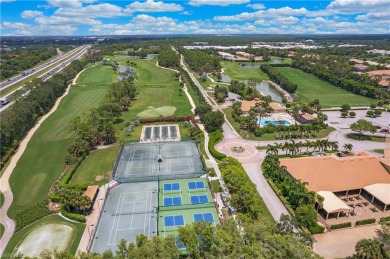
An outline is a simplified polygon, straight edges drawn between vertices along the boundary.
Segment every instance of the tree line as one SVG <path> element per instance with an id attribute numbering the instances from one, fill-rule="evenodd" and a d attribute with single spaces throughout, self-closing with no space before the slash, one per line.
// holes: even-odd
<path id="1" fill-rule="evenodd" d="M 96 145 L 100 145 L 111 144 L 115 142 L 115 129 L 114 125 L 119 120 L 122 111 L 127 110 L 135 97 L 136 91 L 134 83 L 134 78 L 130 77 L 129 78 L 112 84 L 109 89 L 106 102 L 98 107 L 93 109 L 88 113 L 82 116 L 78 116 L 73 119 L 72 120 L 67 127 L 67 131 L 72 135 L 73 141 L 68 148 L 68 152 L 65 158 L 66 164 L 72 164 L 76 162 L 79 157 L 87 155 Z"/>
<path id="2" fill-rule="evenodd" d="M 57 51 L 55 47 L 51 46 L 39 46 L 29 46 L 24 48 L 18 47 L 17 49 L 10 51 L 1 51 L 0 58 L 0 78 L 5 79 L 29 69 L 36 65 L 40 62 L 48 59 L 56 55 Z"/>
<path id="3" fill-rule="evenodd" d="M 280 165 L 280 162 L 277 156 L 268 154 L 262 163 L 262 167 L 265 177 L 272 181 L 281 194 L 286 200 L 291 207 L 295 212 L 296 219 L 301 226 L 309 229 L 311 233 L 320 233 L 325 229 L 317 224 L 317 214 L 315 209 L 315 205 L 318 201 L 319 205 L 323 202 L 323 198 L 316 193 L 306 189 L 306 185 L 307 183 L 297 180 L 289 174 L 286 167 Z"/>
<path id="4" fill-rule="evenodd" d="M 158 58 L 158 62 L 160 66 L 175 68 L 178 68 L 180 65 L 180 56 L 175 51 L 168 47 L 167 47 L 159 53 Z"/>
<path id="5" fill-rule="evenodd" d="M 293 83 L 286 78 L 288 77 L 286 77 L 275 68 L 267 64 L 263 64 L 265 65 L 261 65 L 260 69 L 269 76 L 271 80 L 279 85 L 285 90 L 290 93 L 294 93 L 297 90 L 298 86 L 297 84 Z"/>
<path id="6" fill-rule="evenodd" d="M 207 73 L 215 71 L 220 71 L 222 67 L 219 60 L 219 57 L 215 55 L 207 53 L 207 52 L 199 50 L 183 50 L 183 54 L 185 58 L 186 62 L 193 71 L 197 73 L 207 72 Z"/>
<path id="7" fill-rule="evenodd" d="M 56 74 L 46 82 L 39 79 L 36 79 L 31 83 L 26 86 L 30 91 L 27 97 L 17 97 L 14 104 L 1 113 L 0 138 L 1 167 L 3 167 L 19 145 L 19 141 L 23 139 L 27 133 L 35 124 L 38 118 L 50 111 L 56 100 L 65 92 L 67 85 L 67 81 L 73 78 L 79 72 L 83 69 L 86 64 L 86 60 L 74 61 L 60 73 Z"/>

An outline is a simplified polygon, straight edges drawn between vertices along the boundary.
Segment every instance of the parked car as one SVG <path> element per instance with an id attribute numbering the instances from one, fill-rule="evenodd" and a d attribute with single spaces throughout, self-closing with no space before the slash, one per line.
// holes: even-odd
<path id="1" fill-rule="evenodd" d="M 380 130 L 380 132 L 385 133 L 385 132 L 389 132 L 389 129 L 386 129 L 384 128 Z"/>
<path id="2" fill-rule="evenodd" d="M 376 125 L 376 127 L 375 125 L 376 129 L 381 129 L 383 127 Z"/>

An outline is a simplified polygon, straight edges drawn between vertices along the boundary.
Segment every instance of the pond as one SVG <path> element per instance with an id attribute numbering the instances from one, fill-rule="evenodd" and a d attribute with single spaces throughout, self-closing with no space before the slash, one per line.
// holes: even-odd
<path id="1" fill-rule="evenodd" d="M 260 64 L 244 64 L 246 65 L 241 65 L 241 68 L 260 68 Z"/>
<path id="2" fill-rule="evenodd" d="M 229 83 L 233 80 L 229 77 L 230 76 L 224 75 L 222 73 L 220 82 Z"/>
<path id="3" fill-rule="evenodd" d="M 273 100 L 277 102 L 282 102 L 282 96 L 279 91 L 276 90 L 273 86 L 268 83 L 264 81 L 260 83 L 257 83 L 256 85 L 256 89 L 260 91 L 265 95 L 270 95 L 272 99 Z"/>
<path id="4" fill-rule="evenodd" d="M 273 64 L 280 64 L 281 62 L 281 60 L 279 59 L 273 59 Z"/>
<path id="5" fill-rule="evenodd" d="M 154 54 L 148 54 L 146 58 L 146 60 L 152 60 L 157 56 Z"/>

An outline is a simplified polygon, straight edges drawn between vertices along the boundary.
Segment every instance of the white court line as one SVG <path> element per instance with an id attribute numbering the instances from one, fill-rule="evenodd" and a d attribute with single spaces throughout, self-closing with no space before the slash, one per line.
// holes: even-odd
<path id="1" fill-rule="evenodd" d="M 117 220 L 117 217 L 114 217 L 114 219 L 111 230 L 108 242 L 108 245 L 113 245 L 114 243 L 111 244 L 111 238 L 114 230 L 114 226 Z M 118 212 L 119 208 L 120 201 L 122 197 L 122 193 L 121 192 L 119 199 L 116 210 L 116 214 Z"/>
<path id="2" fill-rule="evenodd" d="M 124 174 L 125 176 L 129 175 L 128 170 L 129 163 L 131 163 L 131 158 L 133 157 L 134 149 L 132 149 L 130 150 L 129 161 L 126 162 L 126 169 Z"/>
<path id="3" fill-rule="evenodd" d="M 113 242 L 115 242 L 117 234 L 117 229 L 119 228 L 120 218 L 121 220 L 121 215 L 117 216 L 118 218 L 117 224 L 114 237 L 114 241 Z M 124 199 L 125 197 L 124 196 L 123 194 L 123 197 L 121 205 L 120 213 L 122 213 L 123 209 Z M 116 243 L 112 243 L 114 244 Z"/>
<path id="4" fill-rule="evenodd" d="M 132 215 L 131 220 L 130 228 L 131 226 L 132 228 L 133 223 L 134 215 Z M 132 213 L 134 214 L 135 206 L 135 204 L 134 204 Z"/>
<path id="5" fill-rule="evenodd" d="M 143 233 L 146 234 L 145 229 L 146 231 L 146 215 L 149 213 L 145 213 L 144 216 L 144 220 Z M 149 194 L 150 192 L 147 193 L 147 194 L 145 206 L 145 211 L 147 211 L 148 204 Z"/>

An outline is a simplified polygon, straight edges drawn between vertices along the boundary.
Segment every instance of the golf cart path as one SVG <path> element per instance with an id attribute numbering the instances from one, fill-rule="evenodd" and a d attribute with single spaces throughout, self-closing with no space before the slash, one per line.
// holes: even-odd
<path id="1" fill-rule="evenodd" d="M 71 85 L 75 84 L 80 74 L 89 68 L 86 68 L 79 72 L 73 80 L 71 84 L 69 84 L 65 92 L 62 96 L 58 98 L 51 110 L 40 119 L 21 142 L 18 149 L 11 159 L 9 164 L 5 170 L 0 180 L 0 190 L 4 195 L 4 203 L 0 210 L 0 222 L 5 228 L 3 235 L 0 240 L 0 257 L 2 256 L 5 249 L 14 232 L 15 228 L 15 223 L 12 219 L 8 217 L 8 210 L 12 203 L 13 199 L 13 194 L 10 187 L 9 183 L 9 179 L 11 175 L 19 160 L 23 154 L 30 140 L 34 134 L 40 126 L 50 115 L 56 111 L 61 101 L 64 97 L 68 95 Z"/>

